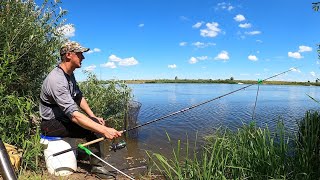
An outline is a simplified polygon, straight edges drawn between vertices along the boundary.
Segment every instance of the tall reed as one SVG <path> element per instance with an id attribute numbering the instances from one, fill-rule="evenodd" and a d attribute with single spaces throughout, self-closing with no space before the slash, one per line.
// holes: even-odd
<path id="1" fill-rule="evenodd" d="M 173 149 L 173 159 L 168 159 L 159 153 L 147 153 L 157 168 L 167 179 L 198 179 L 202 180 L 211 179 L 286 179 L 291 176 L 291 159 L 288 155 L 289 139 L 285 133 L 283 124 L 279 123 L 275 133 L 271 133 L 268 127 L 264 129 L 256 127 L 254 124 L 246 125 L 234 132 L 220 130 L 210 137 L 206 138 L 206 144 L 199 154 L 195 148 L 192 157 L 188 155 L 189 144 L 187 142 L 185 157 L 177 157 L 180 153 L 180 146 L 181 142 L 179 140 L 177 147 Z"/>
<path id="2" fill-rule="evenodd" d="M 299 130 L 297 134 L 296 146 L 295 153 L 295 164 L 296 178 L 299 179 L 319 179 L 320 177 L 320 120 L 320 115 L 317 111 L 313 112 L 311 111 L 307 111 L 304 118 L 299 123 Z"/>

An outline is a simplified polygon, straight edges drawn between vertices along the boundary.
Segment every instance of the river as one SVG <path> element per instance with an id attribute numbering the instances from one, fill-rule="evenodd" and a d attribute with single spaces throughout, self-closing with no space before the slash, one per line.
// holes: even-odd
<path id="1" fill-rule="evenodd" d="M 254 120 L 258 126 L 263 127 L 268 126 L 272 131 L 276 126 L 279 120 L 284 122 L 286 130 L 293 133 L 297 128 L 297 123 L 304 115 L 307 110 L 320 110 L 320 105 L 308 97 L 307 94 L 317 99 L 320 95 L 319 87 L 315 86 L 298 86 L 276 85 L 260 85 L 257 97 L 258 85 L 254 85 L 208 103 L 176 115 L 142 127 L 137 130 L 137 136 L 133 139 L 128 139 L 128 149 L 127 156 L 135 156 L 146 150 L 168 154 L 172 152 L 166 133 L 169 135 L 174 145 L 180 139 L 184 144 L 188 138 L 191 145 L 196 139 L 200 145 L 203 141 L 203 137 L 210 134 L 220 127 L 227 128 L 234 130 Z M 134 100 L 140 102 L 141 106 L 137 121 L 137 124 L 142 124 L 172 113 L 215 98 L 248 85 L 232 84 L 130 84 L 129 86 L 132 90 Z M 256 107 L 254 112 L 255 103 L 256 101 Z M 253 116 L 253 110 L 255 115 Z"/>

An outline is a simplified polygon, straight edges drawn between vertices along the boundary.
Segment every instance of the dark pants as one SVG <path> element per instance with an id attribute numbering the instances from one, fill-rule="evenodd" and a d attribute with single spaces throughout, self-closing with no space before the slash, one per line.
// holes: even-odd
<path id="1" fill-rule="evenodd" d="M 89 130 L 85 129 L 77 124 L 71 121 L 62 121 L 54 119 L 55 120 L 42 120 L 40 127 L 41 129 L 41 133 L 46 136 L 64 137 L 79 138 L 86 138 L 87 141 L 91 141 L 98 138 L 99 137 L 103 137 L 99 134 L 96 134 Z M 90 118 L 95 122 L 99 123 L 97 119 L 93 118 Z"/>

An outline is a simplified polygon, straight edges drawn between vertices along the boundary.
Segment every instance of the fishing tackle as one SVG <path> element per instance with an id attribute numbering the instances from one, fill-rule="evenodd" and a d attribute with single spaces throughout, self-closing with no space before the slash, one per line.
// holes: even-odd
<path id="1" fill-rule="evenodd" d="M 117 152 L 115 151 L 125 148 L 127 144 L 125 144 L 127 143 L 123 140 L 119 141 L 118 143 L 114 143 L 114 140 L 112 143 L 109 148 L 110 152 L 111 151 Z"/>

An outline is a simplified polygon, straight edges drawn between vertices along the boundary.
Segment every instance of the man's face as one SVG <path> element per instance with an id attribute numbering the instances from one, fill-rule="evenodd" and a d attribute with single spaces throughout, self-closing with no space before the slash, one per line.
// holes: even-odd
<path id="1" fill-rule="evenodd" d="M 84 58 L 85 60 L 85 57 L 84 57 L 82 52 L 69 52 L 65 55 L 67 55 L 67 58 L 69 58 L 71 63 L 75 68 L 79 68 L 81 67 L 81 63 Z"/>

